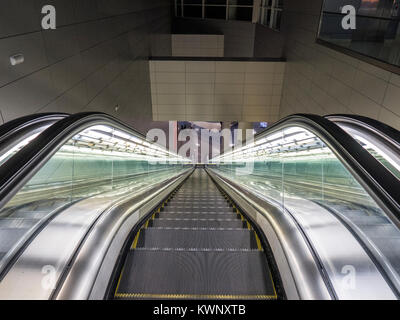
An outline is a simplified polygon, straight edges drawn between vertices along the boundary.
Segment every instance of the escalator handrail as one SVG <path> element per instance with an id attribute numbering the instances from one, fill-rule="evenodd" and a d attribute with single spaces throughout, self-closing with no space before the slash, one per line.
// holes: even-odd
<path id="1" fill-rule="evenodd" d="M 377 120 L 362 116 L 357 115 L 335 114 L 331 115 L 325 116 L 325 118 L 336 123 L 347 123 L 361 127 L 373 133 L 377 134 L 393 147 L 398 150 L 400 150 L 400 131 L 399 131 L 392 127 Z"/>
<path id="2" fill-rule="evenodd" d="M 35 114 L 15 119 L 4 124 L 0 126 L 0 143 L 3 143 L 12 136 L 27 128 L 45 123 L 49 123 L 58 121 L 70 115 L 63 113 L 42 113 L 40 114 Z"/>
<path id="3" fill-rule="evenodd" d="M 382 206 L 385 212 L 395 225 L 400 226 L 400 191 L 398 179 L 381 163 L 376 159 L 345 131 L 333 122 L 321 116 L 312 114 L 295 114 L 282 119 L 256 135 L 255 140 L 263 137 L 290 125 L 298 125 L 313 132 L 325 143 L 326 143 L 339 159 L 379 205 Z"/>
<path id="4" fill-rule="evenodd" d="M 58 149 L 76 134 L 88 127 L 96 125 L 107 124 L 131 133 L 145 140 L 145 136 L 136 130 L 130 127 L 121 121 L 107 114 L 96 112 L 87 112 L 85 113 L 80 113 L 68 116 L 54 123 L 37 137 L 34 144 L 29 144 L 24 147 L 0 167 L 0 208 L 2 208 L 35 173 L 56 153 Z"/>
<path id="5" fill-rule="evenodd" d="M 39 134 L 43 131 L 49 126 L 58 121 L 68 116 L 68 114 L 56 113 L 44 113 L 40 114 L 36 114 L 16 119 L 6 123 L 0 126 L 0 157 L 7 154 L 11 150 L 26 139 L 28 139 L 35 134 Z"/>

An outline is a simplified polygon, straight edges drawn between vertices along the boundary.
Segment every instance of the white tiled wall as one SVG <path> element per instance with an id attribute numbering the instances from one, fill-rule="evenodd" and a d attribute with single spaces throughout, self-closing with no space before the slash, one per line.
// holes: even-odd
<path id="1" fill-rule="evenodd" d="M 150 63 L 153 110 L 153 120 L 187 120 L 194 121 L 198 120 L 209 121 L 262 121 L 273 122 L 278 119 L 282 90 L 283 76 L 285 69 L 285 62 L 261 62 L 227 61 L 152 61 Z"/>
<path id="2" fill-rule="evenodd" d="M 314 113 L 323 115 L 335 113 L 345 113 L 362 115 L 377 119 L 400 130 L 400 76 L 335 51 L 315 43 L 316 34 L 318 27 L 321 4 L 322 0 L 308 0 L 301 3 L 297 0 L 286 0 L 284 6 L 284 20 L 283 29 L 286 36 L 286 48 L 287 64 L 284 82 L 283 97 L 280 116 L 282 117 L 293 113 L 304 112 Z"/>
<path id="3" fill-rule="evenodd" d="M 172 56 L 183 57 L 224 57 L 224 35 L 207 35 L 185 34 L 172 34 Z"/>

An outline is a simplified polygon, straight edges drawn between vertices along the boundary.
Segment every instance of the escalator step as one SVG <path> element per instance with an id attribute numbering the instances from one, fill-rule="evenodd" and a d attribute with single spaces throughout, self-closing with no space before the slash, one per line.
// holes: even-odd
<path id="1" fill-rule="evenodd" d="M 187 212 L 173 212 L 175 213 L 162 212 L 159 214 L 159 218 L 188 219 L 188 218 L 197 219 L 239 219 L 238 215 L 234 213 L 220 213 L 216 212 L 206 213 L 190 213 L 190 211 L 185 211 Z"/>
<path id="2" fill-rule="evenodd" d="M 275 299 L 276 296 L 266 259 L 262 252 L 255 251 L 247 252 L 216 252 L 158 251 L 137 250 L 129 252 L 123 272 L 121 276 L 115 297 L 122 299 L 131 299 L 144 298 L 155 299 L 159 298 L 184 299 L 198 298 L 209 299 L 225 298 L 230 299 Z"/>
<path id="3" fill-rule="evenodd" d="M 185 200 L 173 197 L 171 201 L 171 205 L 173 203 L 179 205 L 189 205 L 193 203 L 204 204 L 211 204 L 226 205 L 228 202 L 224 199 L 214 200 L 216 199 L 205 199 L 207 198 L 201 199 L 187 199 Z"/>
<path id="4" fill-rule="evenodd" d="M 233 209 L 234 208 L 226 208 L 222 209 L 214 208 L 180 208 L 166 207 L 161 211 L 164 213 L 187 213 L 189 212 L 195 214 L 207 213 L 212 214 L 228 214 L 232 213 L 231 214 L 235 213 Z"/>
<path id="5" fill-rule="evenodd" d="M 200 204 L 192 204 L 190 205 L 168 205 L 164 207 L 164 211 L 168 212 L 175 211 L 188 211 L 188 210 L 192 211 L 196 211 L 213 212 L 211 211 L 219 212 L 224 211 L 228 212 L 233 210 L 231 206 L 225 205 L 211 205 L 207 206 Z"/>
<path id="6" fill-rule="evenodd" d="M 209 249 L 257 249 L 257 243 L 254 235 L 254 231 L 245 229 L 227 230 L 199 230 L 193 229 L 189 230 L 183 229 L 161 229 L 149 228 L 141 231 L 137 246 L 139 248 L 179 248 L 190 249 L 194 248 Z"/>
<path id="7" fill-rule="evenodd" d="M 184 203 L 174 202 L 172 201 L 168 203 L 167 208 L 183 208 L 187 209 L 192 208 L 199 208 L 210 209 L 217 208 L 221 209 L 224 208 L 229 210 L 230 206 L 227 202 L 223 203 L 212 203 L 206 204 L 203 202 L 190 202 Z"/>
<path id="8" fill-rule="evenodd" d="M 238 219 L 196 219 L 167 219 L 161 218 L 159 219 L 155 219 L 152 223 L 152 227 L 175 227 L 198 228 L 206 228 L 204 227 L 213 228 L 241 228 L 246 227 L 242 221 Z"/>

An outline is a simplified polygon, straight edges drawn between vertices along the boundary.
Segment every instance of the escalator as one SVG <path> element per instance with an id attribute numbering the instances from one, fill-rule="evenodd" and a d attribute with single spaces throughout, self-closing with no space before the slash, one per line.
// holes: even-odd
<path id="1" fill-rule="evenodd" d="M 397 250 L 399 244 L 400 198 L 397 177 L 382 158 L 333 121 L 312 115 L 294 115 L 279 121 L 249 143 L 211 160 L 208 165 L 195 169 L 191 161 L 159 146 L 110 116 L 95 112 L 61 117 L 41 129 L 39 134 L 9 154 L 0 165 L 0 299 L 261 299 L 400 299 L 400 265 Z M 46 272 L 51 272 L 53 283 L 42 285 Z M 356 286 L 343 281 L 354 271 Z"/>
<path id="2" fill-rule="evenodd" d="M 367 151 L 381 163 L 395 176 L 400 180 L 400 135 L 399 131 L 391 127 L 376 120 L 356 115 L 332 115 L 325 118 L 333 122 L 345 131 L 364 147 Z"/>
<path id="3" fill-rule="evenodd" d="M 267 259 L 258 236 L 249 223 L 237 209 L 231 205 L 208 176 L 204 169 L 196 169 L 180 189 L 176 191 L 163 210 L 150 218 L 134 237 L 121 272 L 113 298 L 120 299 L 276 299 L 277 295 Z"/>

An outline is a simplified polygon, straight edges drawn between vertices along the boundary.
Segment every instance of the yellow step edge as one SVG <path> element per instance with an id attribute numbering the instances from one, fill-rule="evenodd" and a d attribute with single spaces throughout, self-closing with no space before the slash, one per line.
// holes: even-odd
<path id="1" fill-rule="evenodd" d="M 120 284 L 123 274 L 125 266 L 124 266 L 121 271 L 118 281 L 117 285 L 114 295 L 115 298 L 118 294 L 118 291 Z"/>
<path id="2" fill-rule="evenodd" d="M 198 294 L 154 294 L 132 293 L 116 293 L 115 296 L 117 298 L 126 298 L 124 299 L 134 298 L 163 299 L 217 299 L 238 300 L 249 299 L 266 300 L 277 299 L 277 295 L 223 295 L 215 294 L 217 295 L 209 294 L 211 295 L 204 294 L 206 295 Z"/>
<path id="3" fill-rule="evenodd" d="M 250 224 L 246 219 L 246 222 L 248 230 L 251 230 L 252 229 Z"/>
<path id="4" fill-rule="evenodd" d="M 254 232 L 256 239 L 257 247 L 259 251 L 263 251 L 263 250 L 260 239 L 259 238 L 256 232 L 254 230 Z"/>
<path id="5" fill-rule="evenodd" d="M 272 275 L 271 271 L 269 270 L 270 277 L 274 292 L 274 295 L 277 296 L 276 290 Z"/>
<path id="6" fill-rule="evenodd" d="M 141 228 L 138 233 L 136 235 L 131 247 L 131 249 L 135 249 L 137 245 L 141 230 Z"/>

